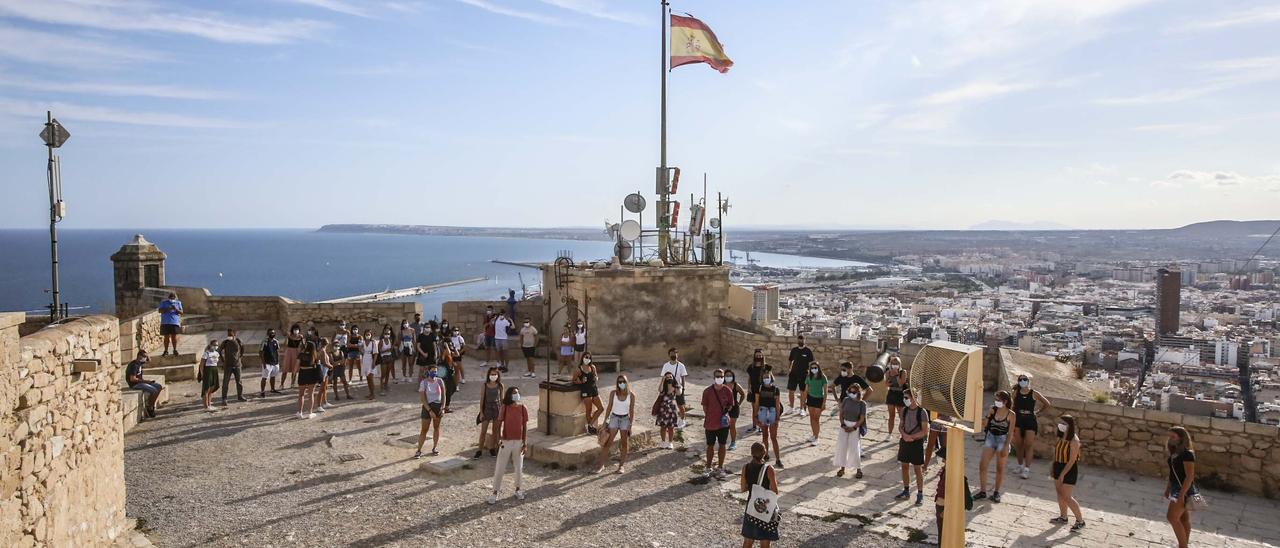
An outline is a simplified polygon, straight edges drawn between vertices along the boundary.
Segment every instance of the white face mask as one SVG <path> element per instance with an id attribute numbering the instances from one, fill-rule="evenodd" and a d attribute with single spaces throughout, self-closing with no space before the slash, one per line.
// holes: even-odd
<path id="1" fill-rule="evenodd" d="M 766 378 L 762 381 L 765 386 L 771 386 L 774 382 L 772 378 Z"/>
<path id="2" fill-rule="evenodd" d="M 839 374 L 843 377 L 848 377 L 851 373 L 848 371 L 842 370 Z"/>
<path id="3" fill-rule="evenodd" d="M 1003 403 L 1002 401 L 996 401 L 995 403 L 994 401 L 994 406 L 997 410 L 998 409 L 1002 408 L 1004 404 Z"/>
<path id="4" fill-rule="evenodd" d="M 725 382 L 728 383 L 733 383 L 735 379 L 733 376 L 726 376 L 725 378 Z"/>
<path id="5" fill-rule="evenodd" d="M 910 398 L 904 398 L 904 403 L 906 407 L 911 407 L 914 401 Z"/>
<path id="6" fill-rule="evenodd" d="M 518 393 L 516 393 L 512 395 L 512 401 L 515 402 L 519 402 L 521 399 L 521 395 Z"/>
<path id="7" fill-rule="evenodd" d="M 592 361 L 592 359 L 590 358 L 584 358 L 583 361 L 584 364 L 590 364 Z"/>
<path id="8" fill-rule="evenodd" d="M 715 377 L 714 379 L 714 383 L 718 385 L 723 384 L 725 380 L 724 377 Z"/>
<path id="9" fill-rule="evenodd" d="M 617 385 L 619 390 L 626 390 L 627 386 L 627 383 L 623 382 L 624 383 L 618 383 L 618 385 Z"/>
<path id="10" fill-rule="evenodd" d="M 489 375 L 488 378 L 490 382 L 497 382 L 498 380 L 498 375 Z"/>
<path id="11" fill-rule="evenodd" d="M 1024 389 L 1028 388 L 1029 384 L 1029 380 L 1019 380 L 1018 384 L 1020 388 Z"/>
<path id="12" fill-rule="evenodd" d="M 856 400 L 860 398 L 859 394 L 855 392 L 851 392 L 847 394 L 847 397 L 851 399 Z"/>
<path id="13" fill-rule="evenodd" d="M 889 367 L 890 369 L 895 370 L 899 369 L 901 365 L 897 364 L 890 364 Z"/>
<path id="14" fill-rule="evenodd" d="M 819 370 L 817 369 L 819 368 L 810 368 L 810 370 L 809 370 L 811 374 L 817 374 Z"/>
<path id="15" fill-rule="evenodd" d="M 1057 426 L 1059 432 L 1066 433 L 1067 429 L 1067 425 L 1064 423 L 1058 423 Z"/>

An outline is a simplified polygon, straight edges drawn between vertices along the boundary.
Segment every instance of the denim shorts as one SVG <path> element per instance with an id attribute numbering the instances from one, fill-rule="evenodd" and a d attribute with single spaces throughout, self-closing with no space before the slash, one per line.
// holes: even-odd
<path id="1" fill-rule="evenodd" d="M 1008 434 L 998 435 L 987 433 L 985 437 L 984 447 L 990 448 L 996 451 L 1000 451 L 1005 445 L 1008 439 Z"/>
<path id="2" fill-rule="evenodd" d="M 765 426 L 772 426 L 777 424 L 777 408 L 773 407 L 763 407 L 758 412 L 758 418 L 760 423 Z"/>
<path id="3" fill-rule="evenodd" d="M 630 418 L 627 416 L 611 414 L 606 423 L 608 429 L 616 431 L 623 431 L 630 432 Z"/>

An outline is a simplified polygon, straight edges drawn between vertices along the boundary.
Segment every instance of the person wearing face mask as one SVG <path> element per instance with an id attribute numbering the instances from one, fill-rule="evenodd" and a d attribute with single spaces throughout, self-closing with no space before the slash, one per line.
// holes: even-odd
<path id="1" fill-rule="evenodd" d="M 827 392 L 828 380 L 822 372 L 819 363 L 815 361 L 809 364 L 809 369 L 805 379 L 806 399 L 805 403 L 809 410 L 808 414 L 812 435 L 806 440 L 811 447 L 817 445 L 817 441 L 820 434 L 820 424 L 821 412 L 825 405 L 825 397 Z"/>
<path id="2" fill-rule="evenodd" d="M 1195 484 L 1195 461 L 1194 446 L 1190 433 L 1180 425 L 1170 428 L 1167 442 L 1169 475 L 1164 497 L 1168 501 L 1167 518 L 1173 529 L 1179 548 L 1188 548 L 1191 531 L 1190 514 L 1192 506 L 1188 504 L 1191 500 L 1203 501 Z"/>
<path id="3" fill-rule="evenodd" d="M 480 428 L 478 447 L 472 459 L 479 459 L 488 444 L 488 449 L 491 456 L 496 456 L 498 452 L 497 433 L 499 428 L 492 422 L 497 420 L 500 413 L 500 406 L 504 391 L 500 370 L 495 367 L 489 367 L 486 380 L 481 389 L 480 409 L 477 414 L 476 421 Z M 488 432 L 490 424 L 494 424 L 492 433 Z M 492 439 L 492 444 L 488 442 Z"/>
<path id="4" fill-rule="evenodd" d="M 748 375 L 748 391 L 746 397 L 746 401 L 750 402 L 753 407 L 751 415 L 752 425 L 744 434 L 749 435 L 761 431 L 758 415 L 759 409 L 755 407 L 755 395 L 760 391 L 763 374 L 766 368 L 765 360 L 763 349 L 757 348 L 754 352 L 752 360 L 746 370 Z"/>
<path id="5" fill-rule="evenodd" d="M 378 351 L 378 341 L 373 338 L 371 329 L 365 329 L 359 343 L 360 359 L 360 374 L 367 384 L 368 392 L 366 399 L 371 400 L 376 398 L 375 392 L 376 384 L 375 375 Z"/>
<path id="6" fill-rule="evenodd" d="M 580 362 L 582 355 L 586 352 L 587 346 L 587 331 L 583 320 L 577 320 L 573 333 L 574 349 L 574 362 Z"/>
<path id="7" fill-rule="evenodd" d="M 797 346 L 791 350 L 788 359 L 790 367 L 787 379 L 788 401 L 795 415 L 804 415 L 806 406 L 802 404 L 797 407 L 795 401 L 796 391 L 806 384 L 805 381 L 808 374 L 809 366 L 815 359 L 812 349 L 807 346 L 803 334 L 797 337 Z"/>
<path id="8" fill-rule="evenodd" d="M 840 364 L 841 369 L 838 377 L 832 383 L 831 391 L 834 405 L 830 416 L 836 416 L 840 411 L 841 403 L 845 400 L 852 386 L 858 386 L 860 397 L 864 400 L 869 396 L 873 389 L 862 376 L 853 372 L 853 364 L 847 360 Z"/>
<path id="9" fill-rule="evenodd" d="M 704 425 L 706 444 L 706 459 L 704 475 L 722 480 L 726 475 L 723 466 L 730 422 L 729 412 L 734 402 L 733 391 L 725 385 L 725 375 L 723 369 L 718 369 L 713 372 L 713 383 L 704 389 L 701 399 L 701 406 L 704 413 Z M 713 456 L 718 451 L 718 459 L 715 467 L 712 466 Z"/>
<path id="10" fill-rule="evenodd" d="M 557 357 L 558 365 L 558 369 L 557 374 L 562 375 L 569 371 L 572 365 L 572 361 L 574 356 L 574 348 L 572 334 L 567 323 L 562 330 L 559 340 Z"/>
<path id="11" fill-rule="evenodd" d="M 979 478 L 980 490 L 973 496 L 974 500 L 979 500 L 987 497 L 987 472 L 990 461 L 994 458 L 996 462 L 994 489 L 989 499 L 995 503 L 1001 502 L 1000 493 L 1004 478 L 1005 466 L 1010 447 L 1010 430 L 1013 413 L 1010 408 L 1010 397 L 1007 391 L 996 392 L 995 401 L 984 419 L 982 430 L 985 434 L 979 469 Z"/>
<path id="12" fill-rule="evenodd" d="M 299 370 L 297 379 L 298 385 L 298 407 L 297 418 L 302 419 L 315 418 L 315 388 L 322 376 L 319 366 L 321 351 L 313 340 L 304 340 L 299 348 L 298 358 Z"/>
<path id="13" fill-rule="evenodd" d="M 414 341 L 417 334 L 409 322 L 402 320 L 399 329 L 399 343 L 398 360 L 400 363 L 400 377 L 407 382 L 413 377 L 410 372 L 413 364 L 414 352 Z M 400 380 L 393 369 L 392 376 L 393 383 L 399 384 Z"/>
<path id="14" fill-rule="evenodd" d="M 585 352 L 582 357 L 582 363 L 577 366 L 573 377 L 572 382 L 578 389 L 585 410 L 587 434 L 597 435 L 597 421 L 604 410 L 598 391 L 598 372 L 592 361 L 591 352 Z"/>
<path id="15" fill-rule="evenodd" d="M 888 358 L 887 362 L 888 368 L 884 375 L 887 387 L 886 400 L 888 422 L 887 429 L 888 436 L 885 441 L 890 441 L 892 435 L 895 431 L 895 420 L 902 412 L 904 405 L 904 387 L 907 377 L 906 372 L 902 371 L 901 360 L 897 355 Z"/>
<path id="16" fill-rule="evenodd" d="M 301 326 L 295 322 L 290 328 L 286 337 L 284 357 L 281 362 L 281 371 L 280 388 L 284 389 L 287 382 L 290 389 L 296 385 L 299 368 L 298 356 L 303 339 Z"/>
<path id="17" fill-rule="evenodd" d="M 457 327 L 452 327 L 450 332 L 442 332 L 442 337 L 446 337 L 445 342 L 451 352 L 451 356 L 455 372 L 457 376 L 459 384 L 466 384 L 465 371 L 463 366 L 464 362 L 463 358 L 466 352 L 465 339 L 461 334 Z"/>
<path id="18" fill-rule="evenodd" d="M 732 391 L 734 398 L 733 404 L 729 411 L 729 423 L 728 427 L 729 435 L 729 440 L 728 450 L 732 451 L 736 449 L 737 433 L 737 421 L 740 415 L 740 410 L 741 404 L 746 400 L 746 392 L 736 381 L 736 374 L 731 370 L 726 368 L 724 371 L 724 384 Z"/>
<path id="19" fill-rule="evenodd" d="M 487 367 L 490 363 L 496 362 L 495 356 L 497 331 L 495 325 L 497 317 L 492 306 L 487 306 L 485 312 L 483 322 L 483 342 L 481 347 L 486 351 L 486 360 L 483 365 Z"/>
<path id="20" fill-rule="evenodd" d="M 426 376 L 419 383 L 418 391 L 420 395 L 421 407 L 420 415 L 421 423 L 416 452 L 413 458 L 419 459 L 423 456 L 422 449 L 428 432 L 434 428 L 433 437 L 433 445 L 430 453 L 434 456 L 439 454 L 437 448 L 441 433 L 440 428 L 443 412 L 443 404 L 446 390 L 443 382 L 438 376 L 437 367 L 433 364 L 427 368 Z"/>
<path id="21" fill-rule="evenodd" d="M 635 398 L 630 389 L 628 378 L 624 375 L 619 375 L 616 380 L 616 389 L 611 392 L 608 407 L 606 411 L 608 416 L 604 430 L 600 436 L 600 443 L 601 449 L 598 459 L 596 472 L 602 472 L 608 460 L 611 446 L 615 435 L 619 438 L 620 447 L 618 468 L 614 471 L 618 474 L 624 473 L 629 446 L 629 438 L 632 421 L 635 416 Z"/>
<path id="22" fill-rule="evenodd" d="M 1024 374 L 1018 376 L 1017 385 L 1014 390 L 1012 406 L 1015 414 L 1017 464 L 1012 472 L 1020 474 L 1021 479 L 1026 479 L 1030 477 L 1032 461 L 1034 457 L 1033 449 L 1038 429 L 1038 423 L 1037 416 L 1050 406 L 1050 401 L 1037 391 L 1030 388 L 1028 375 Z"/>
<path id="23" fill-rule="evenodd" d="M 204 351 L 199 364 L 199 377 L 201 381 L 201 392 L 203 407 L 207 412 L 216 411 L 211 405 L 213 395 L 219 388 L 219 378 L 218 369 L 220 358 L 217 341 L 211 340 Z"/>
<path id="24" fill-rule="evenodd" d="M 525 500 L 525 495 L 522 489 L 523 462 L 526 451 L 528 412 L 526 407 L 521 402 L 521 396 L 517 387 L 510 387 L 506 391 L 495 427 L 500 434 L 500 447 L 497 454 L 492 492 L 487 500 L 487 504 L 495 504 L 501 491 L 502 481 L 508 463 L 511 463 L 514 470 L 515 497 L 519 500 Z"/>
<path id="25" fill-rule="evenodd" d="M 507 351 L 509 336 L 513 325 L 512 320 L 507 318 L 505 311 L 500 310 L 493 324 L 494 328 L 494 350 L 500 363 L 499 368 L 504 372 L 508 372 L 509 363 L 508 362 Z"/>
<path id="26" fill-rule="evenodd" d="M 923 473 L 922 469 L 925 459 L 925 440 L 927 436 L 929 419 L 927 411 L 918 406 L 908 385 L 903 387 L 904 407 L 901 412 L 899 428 L 900 438 L 898 449 L 897 460 L 900 463 L 904 490 L 894 498 L 907 500 L 910 496 L 910 476 L 913 471 L 916 479 L 917 493 L 915 504 L 919 506 L 923 504 Z"/>
<path id="27" fill-rule="evenodd" d="M 1068 523 L 1067 510 L 1070 509 L 1075 518 L 1075 522 L 1071 527 L 1072 532 L 1082 529 L 1085 525 L 1079 504 L 1072 494 L 1078 479 L 1078 461 L 1081 454 L 1081 442 L 1077 435 L 1076 420 L 1070 415 L 1062 415 L 1057 425 L 1057 433 L 1058 439 L 1055 445 L 1054 458 L 1051 476 L 1054 481 L 1059 509 L 1059 516 L 1049 521 L 1055 524 L 1064 524 Z"/>
<path id="28" fill-rule="evenodd" d="M 262 366 L 262 371 L 260 377 L 260 398 L 265 398 L 267 385 L 269 380 L 272 394 L 281 394 L 276 388 L 276 382 L 280 375 L 280 358 L 279 343 L 276 339 L 276 333 L 274 329 L 268 329 L 266 339 L 261 343 L 259 355 Z"/>
<path id="29" fill-rule="evenodd" d="M 537 376 L 534 370 L 534 352 L 536 347 L 539 330 L 533 327 L 529 318 L 524 318 L 522 325 L 519 331 L 519 336 L 522 353 L 526 360 L 527 372 L 524 376 L 528 378 L 536 378 Z"/>
<path id="30" fill-rule="evenodd" d="M 837 432 L 837 438 L 833 463 L 838 469 L 836 477 L 843 477 L 846 467 L 853 467 L 855 471 L 855 478 L 861 479 L 863 475 L 861 468 L 861 447 L 860 442 L 867 415 L 867 405 L 862 399 L 862 390 L 859 384 L 851 384 L 838 406 L 840 424 L 840 428 Z"/>
<path id="31" fill-rule="evenodd" d="M 676 400 L 678 392 L 678 386 L 672 376 L 669 374 L 664 376 L 651 411 L 656 418 L 655 423 L 659 427 L 661 440 L 659 448 L 666 449 L 673 449 L 674 432 L 678 419 L 678 412 Z"/>
<path id="32" fill-rule="evenodd" d="M 241 370 L 244 352 L 244 344 L 238 337 L 235 329 L 228 329 L 226 338 L 220 343 L 219 350 L 221 354 L 221 362 L 223 366 L 223 374 L 221 392 L 221 402 L 223 406 L 227 406 L 227 400 L 230 382 L 234 375 L 236 390 L 236 398 L 240 403 L 248 400 L 242 396 Z"/>
<path id="33" fill-rule="evenodd" d="M 778 421 L 783 412 L 781 401 L 781 390 L 776 386 L 773 371 L 771 366 L 766 365 L 762 377 L 762 385 L 755 395 L 755 405 L 762 431 L 762 441 L 766 450 L 766 455 L 764 460 L 768 460 L 767 456 L 768 448 L 772 446 L 776 460 L 774 464 L 779 469 L 783 468 L 780 458 L 780 447 L 778 443 L 777 434 Z"/>
<path id="34" fill-rule="evenodd" d="M 379 341 L 378 352 L 378 369 L 381 381 L 380 394 L 384 396 L 388 393 L 388 387 L 390 382 L 394 376 L 397 351 L 397 343 L 391 326 L 384 326 L 383 332 Z"/>
<path id="35" fill-rule="evenodd" d="M 686 407 L 685 392 L 686 382 L 685 382 L 688 372 L 685 364 L 679 361 L 679 355 L 676 348 L 673 347 L 668 349 L 669 360 L 662 365 L 660 372 L 660 376 L 664 376 L 670 373 L 677 383 L 679 388 L 679 392 L 677 396 L 678 413 L 680 417 L 676 427 L 683 429 L 686 425 L 685 419 Z"/>

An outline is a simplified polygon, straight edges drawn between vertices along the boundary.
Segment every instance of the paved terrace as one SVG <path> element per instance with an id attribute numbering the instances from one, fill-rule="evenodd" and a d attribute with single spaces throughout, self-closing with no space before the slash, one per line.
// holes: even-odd
<path id="1" fill-rule="evenodd" d="M 636 448 L 625 475 L 562 469 L 526 461 L 526 502 L 511 499 L 510 483 L 496 507 L 484 503 L 494 465 L 488 455 L 443 478 L 422 470 L 405 439 L 418 433 L 418 408 L 411 384 L 393 384 L 391 397 L 364 402 L 362 384 L 353 388 L 354 399 L 312 421 L 293 418 L 294 392 L 236 405 L 214 415 L 199 411 L 194 382 L 173 383 L 173 399 L 158 419 L 140 424 L 126 438 L 128 509 L 158 546 L 345 545 L 675 546 L 738 545 L 742 496 L 736 493 L 737 476 L 723 483 L 696 479 L 702 449 L 699 422 L 691 419 L 689 452 Z M 926 505 L 892 499 L 901 488 L 894 443 L 886 441 L 883 406 L 874 406 L 862 480 L 835 477 L 831 461 L 835 420 L 824 416 L 823 435 L 817 447 L 807 447 L 808 419 L 786 417 L 780 431 L 786 467 L 779 475 L 785 509 L 781 546 L 920 546 L 916 541 L 936 542 L 931 496 L 937 481 L 935 466 L 926 477 Z M 1030 480 L 1008 478 L 1002 504 L 979 500 L 968 518 L 970 546 L 1107 546 L 1168 547 L 1174 537 L 1163 519 L 1162 480 L 1084 465 L 1077 493 L 1089 525 L 1075 534 L 1047 522 L 1058 513 L 1045 463 L 1040 462 Z M 1280 502 L 1207 490 L 1212 508 L 1193 517 L 1193 545 L 1242 548 L 1278 545 L 1280 533 Z M 474 453 L 480 364 L 466 361 L 472 383 L 463 386 L 445 423 L 440 458 Z M 627 371 L 639 393 L 637 409 L 646 422 L 656 386 L 657 368 Z M 749 458 L 749 444 L 759 437 L 746 438 L 727 459 L 729 471 L 738 471 Z M 532 417 L 537 410 L 536 381 L 507 379 L 521 388 Z M 966 458 L 970 480 L 976 490 L 979 444 L 970 440 Z M 709 379 L 710 369 L 694 369 L 690 394 L 697 394 Z M 250 376 L 245 388 L 256 395 L 258 378 Z M 259 333 L 242 333 L 242 338 L 256 340 Z"/>

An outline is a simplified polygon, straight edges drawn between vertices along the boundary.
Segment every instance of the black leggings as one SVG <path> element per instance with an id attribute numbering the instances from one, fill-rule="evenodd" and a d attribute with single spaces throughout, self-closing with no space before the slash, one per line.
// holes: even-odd
<path id="1" fill-rule="evenodd" d="M 452 397 L 456 392 L 458 388 L 458 384 L 454 379 L 454 375 L 451 375 L 445 379 L 445 388 L 446 388 L 444 401 L 447 408 L 451 403 Z"/>

